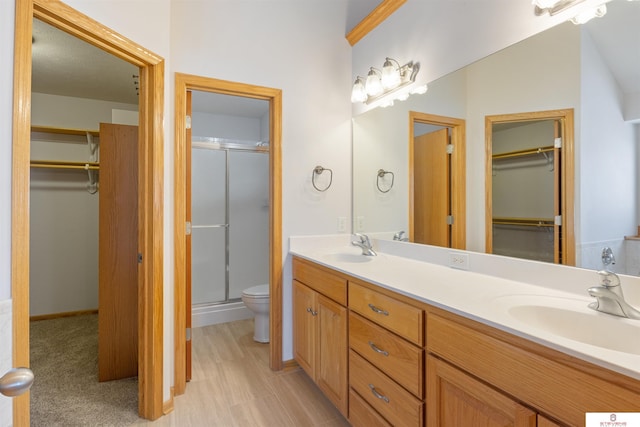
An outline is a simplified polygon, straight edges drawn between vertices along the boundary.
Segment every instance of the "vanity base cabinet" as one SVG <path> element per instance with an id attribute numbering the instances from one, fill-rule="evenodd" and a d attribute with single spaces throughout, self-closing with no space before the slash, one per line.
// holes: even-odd
<path id="1" fill-rule="evenodd" d="M 517 427 L 536 427 L 536 413 L 505 396 L 492 388 L 443 361 L 432 356 L 427 356 L 427 369 L 429 373 L 427 379 L 427 427 L 459 427 L 463 426 L 502 427 L 512 426 Z"/>
<path id="2" fill-rule="evenodd" d="M 338 286 L 330 286 L 329 293 L 339 299 L 342 294 L 346 303 L 346 279 L 341 279 L 334 274 L 328 273 L 325 278 L 322 269 L 294 258 L 294 277 L 292 289 L 293 297 L 293 344 L 294 358 L 302 368 L 346 418 L 348 414 L 348 315 L 346 307 L 321 293 L 317 289 L 325 289 L 327 283 Z M 344 289 L 339 291 L 340 283 Z M 306 282 L 297 279 L 302 277 Z"/>

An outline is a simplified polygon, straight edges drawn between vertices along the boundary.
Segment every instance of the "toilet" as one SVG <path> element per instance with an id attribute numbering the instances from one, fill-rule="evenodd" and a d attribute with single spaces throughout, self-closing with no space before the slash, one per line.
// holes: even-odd
<path id="1" fill-rule="evenodd" d="M 254 286 L 246 289 L 242 292 L 241 298 L 246 307 L 254 313 L 254 335 L 253 339 L 257 342 L 264 343 L 269 343 L 269 307 L 270 303 L 269 296 L 269 285 L 266 284 Z"/>

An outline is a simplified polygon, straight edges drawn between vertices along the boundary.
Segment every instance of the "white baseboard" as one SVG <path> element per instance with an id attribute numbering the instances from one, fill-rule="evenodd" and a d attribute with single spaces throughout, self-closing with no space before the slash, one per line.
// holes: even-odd
<path id="1" fill-rule="evenodd" d="M 254 313 L 247 309 L 242 301 L 224 304 L 216 304 L 194 307 L 192 310 L 192 327 L 199 327 L 252 318 Z"/>

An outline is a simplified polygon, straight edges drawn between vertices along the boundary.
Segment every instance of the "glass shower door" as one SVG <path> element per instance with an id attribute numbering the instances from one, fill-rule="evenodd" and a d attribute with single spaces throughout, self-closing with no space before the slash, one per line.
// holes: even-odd
<path id="1" fill-rule="evenodd" d="M 227 152 L 223 150 L 216 150 L 194 147 L 192 153 L 192 305 L 223 302 L 227 299 L 227 271 L 228 259 L 227 251 L 228 215 L 226 203 L 227 181 Z"/>
<path id="2" fill-rule="evenodd" d="M 267 152 L 260 152 L 249 150 L 234 150 L 229 152 L 229 286 L 230 298 L 240 298 L 243 290 L 252 286 L 269 283 L 269 157 Z"/>

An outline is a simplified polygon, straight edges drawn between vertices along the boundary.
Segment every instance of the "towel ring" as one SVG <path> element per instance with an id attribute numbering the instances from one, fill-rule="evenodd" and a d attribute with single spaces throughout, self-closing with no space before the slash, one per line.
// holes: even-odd
<path id="1" fill-rule="evenodd" d="M 320 192 L 324 192 L 325 191 L 331 186 L 332 182 L 333 173 L 331 169 L 325 168 L 321 166 L 317 166 L 313 169 L 312 174 L 312 184 L 315 189 Z M 330 174 L 329 182 L 325 188 L 323 189 L 318 188 L 318 187 L 315 182 L 316 175 L 321 175 L 325 170 L 329 172 Z"/>
<path id="2" fill-rule="evenodd" d="M 383 193 L 387 193 L 393 188 L 394 182 L 394 173 L 390 171 L 386 171 L 382 169 L 379 169 L 377 173 L 376 181 L 376 185 L 378 190 Z M 386 174 L 390 174 L 391 176 L 391 184 L 390 184 L 388 189 L 387 190 L 383 190 L 380 186 L 380 180 L 382 177 L 383 179 Z"/>

